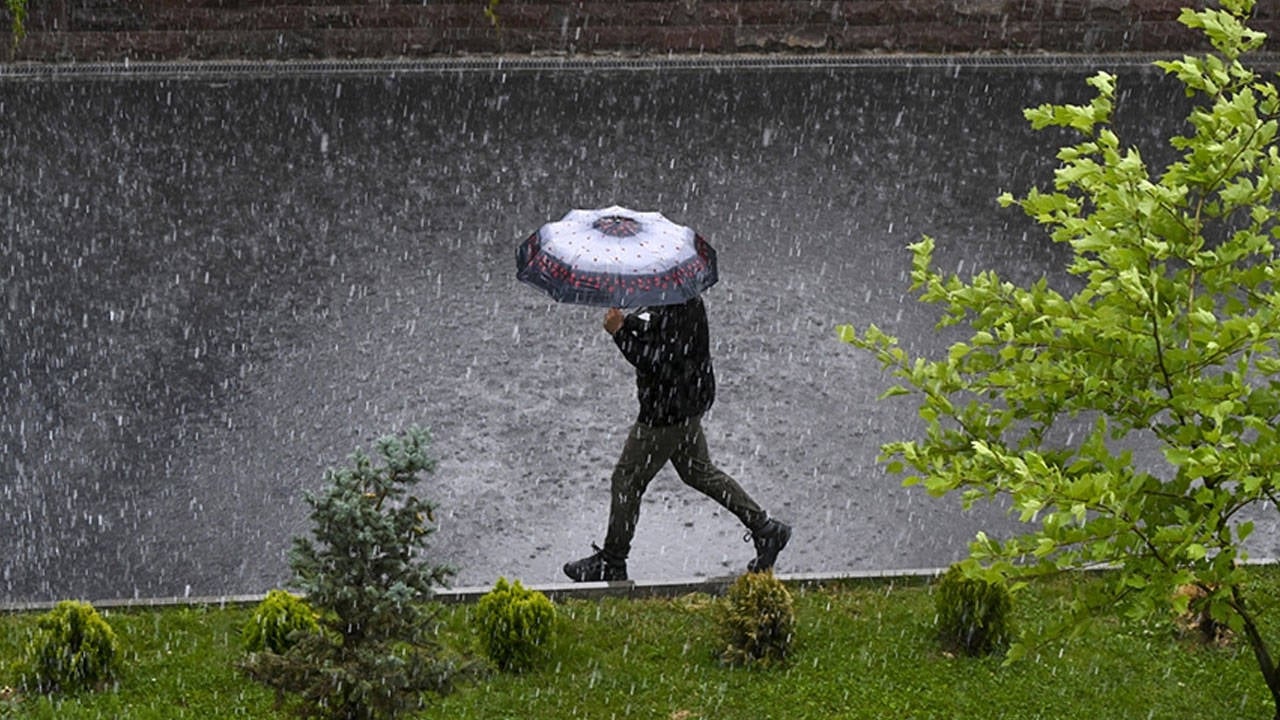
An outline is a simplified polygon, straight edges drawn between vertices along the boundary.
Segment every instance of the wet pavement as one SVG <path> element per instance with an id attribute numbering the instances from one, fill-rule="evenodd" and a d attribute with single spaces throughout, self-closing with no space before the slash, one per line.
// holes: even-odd
<path id="1" fill-rule="evenodd" d="M 721 282 L 706 294 L 720 394 L 704 423 L 713 459 L 795 532 L 779 571 L 821 572 L 942 566 L 960 557 L 978 528 L 997 534 L 1016 526 L 997 506 L 962 512 L 958 502 L 903 488 L 875 462 L 880 443 L 908 436 L 918 428 L 908 402 L 875 400 L 890 381 L 867 355 L 835 339 L 834 325 L 878 323 L 914 350 L 940 350 L 953 336 L 933 330 L 934 314 L 907 293 L 908 244 L 925 232 L 937 238 L 940 266 L 965 272 L 994 268 L 1013 280 L 1070 283 L 1060 270 L 1067 255 L 1017 211 L 997 208 L 995 195 L 1045 183 L 1064 135 L 1032 132 L 1020 115 L 1024 105 L 1088 100 L 1087 66 L 1045 63 L 791 68 L 500 68 L 342 74 L 115 74 L 0 80 L 2 307 L 0 311 L 0 601 L 257 593 L 286 582 L 289 538 L 308 531 L 304 492 L 319 489 L 324 471 L 373 439 L 416 423 L 432 428 L 438 467 L 421 489 L 440 506 L 431 559 L 457 567 L 456 584 L 485 585 L 504 575 L 533 584 L 560 581 L 559 567 L 603 539 L 609 473 L 635 412 L 633 374 L 600 327 L 600 310 L 556 305 L 514 280 L 514 248 L 528 233 L 571 208 L 618 204 L 659 211 L 702 232 L 719 251 Z M 635 579 L 707 576 L 739 571 L 753 554 L 734 518 L 679 482 L 668 467 L 649 489 L 629 565 Z M 1186 106 L 1179 87 L 1153 69 L 1121 66 L 1119 130 L 1158 167 Z M 1278 532 L 1270 519 L 1254 535 L 1258 554 L 1272 554 Z"/>

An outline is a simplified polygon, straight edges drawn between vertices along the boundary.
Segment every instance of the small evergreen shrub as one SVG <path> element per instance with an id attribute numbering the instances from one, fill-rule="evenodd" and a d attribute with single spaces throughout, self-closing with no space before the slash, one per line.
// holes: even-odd
<path id="1" fill-rule="evenodd" d="M 297 696 L 301 715 L 339 720 L 386 720 L 421 710 L 434 694 L 448 691 L 455 678 L 470 670 L 467 663 L 453 657 L 440 643 L 437 632 L 437 609 L 430 603 L 435 591 L 454 573 L 450 568 L 429 562 L 426 539 L 435 531 L 434 505 L 413 492 L 421 474 L 432 471 L 435 461 L 428 456 L 429 436 L 425 429 L 413 427 L 399 435 L 382 437 L 375 444 L 380 463 L 360 449 L 353 453 L 347 466 L 326 471 L 323 491 L 305 498 L 311 507 L 312 534 L 294 539 L 290 560 L 294 585 L 305 593 L 307 603 L 318 611 L 321 632 L 298 635 L 295 644 L 283 653 L 253 653 L 239 666 L 251 678 L 276 690 L 278 698 Z"/>
<path id="2" fill-rule="evenodd" d="M 251 617 L 244 625 L 241 632 L 245 649 L 249 652 L 260 652 L 267 651 L 280 654 L 285 652 L 296 643 L 301 634 L 319 632 L 320 628 L 315 611 L 302 599 L 283 590 L 275 589 L 270 591 L 264 599 L 255 609 Z"/>
<path id="3" fill-rule="evenodd" d="M 762 573 L 745 573 L 731 586 L 719 606 L 718 624 L 725 646 L 721 654 L 721 661 L 731 665 L 760 665 L 767 666 L 783 662 L 788 656 L 796 624 L 792 598 L 785 586 L 770 570 Z"/>
<path id="4" fill-rule="evenodd" d="M 543 652 L 544 644 L 551 636 L 556 616 L 555 607 L 543 593 L 525 588 L 518 580 L 509 584 L 505 578 L 499 578 L 493 590 L 481 597 L 475 609 L 475 623 L 479 632 L 482 648 L 488 658 L 502 670 L 522 671 L 533 667 Z"/>
<path id="5" fill-rule="evenodd" d="M 1010 636 L 1011 596 L 1005 585 L 978 578 L 967 577 L 960 566 L 956 563 L 941 577 L 935 597 L 939 640 L 947 651 L 976 656 L 988 654 L 1006 645 Z"/>
<path id="6" fill-rule="evenodd" d="M 115 674 L 120 652 L 118 639 L 113 629 L 90 603 L 78 601 L 62 601 L 47 613 L 39 617 L 19 667 L 24 687 L 46 693 L 58 691 L 69 692 L 98 688 Z"/>

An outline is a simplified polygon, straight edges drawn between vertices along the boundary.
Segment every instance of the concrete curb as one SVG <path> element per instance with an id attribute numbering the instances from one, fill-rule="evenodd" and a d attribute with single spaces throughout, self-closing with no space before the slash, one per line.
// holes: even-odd
<path id="1" fill-rule="evenodd" d="M 737 575 L 644 581 L 629 580 L 616 582 L 556 583 L 525 586 L 545 594 L 554 601 L 569 599 L 596 599 L 611 597 L 638 599 L 643 598 L 671 598 L 699 592 L 715 595 L 721 594 L 737 579 Z M 209 606 L 223 608 L 257 604 L 266 596 L 259 594 L 90 600 L 91 604 L 100 610 L 113 609 L 117 610 Z M 942 568 L 866 571 L 854 571 L 839 573 L 811 573 L 777 574 L 778 578 L 786 584 L 796 586 L 812 586 L 855 580 L 917 579 L 924 580 L 934 578 L 946 570 Z M 446 604 L 473 602 L 491 590 L 491 586 L 466 586 L 438 589 L 435 599 Z M 28 602 L 0 603 L 0 613 L 43 612 L 53 608 L 59 601 L 34 601 Z"/>
<path id="2" fill-rule="evenodd" d="M 722 594 L 740 575 L 721 576 L 651 581 L 638 581 L 570 583 L 555 583 L 528 587 L 542 592 L 555 601 L 571 598 L 578 599 L 596 599 L 605 597 L 642 598 L 671 598 L 698 592 L 714 595 Z M 916 579 L 931 579 L 946 571 L 942 569 L 916 569 L 835 573 L 813 573 L 777 574 L 778 579 L 791 586 L 813 586 L 855 580 Z M 459 603 L 472 602 L 491 590 L 491 587 L 474 586 L 454 588 L 438 591 L 436 600 L 447 603 Z"/>
<path id="3" fill-rule="evenodd" d="M 597 599 L 612 597 L 633 599 L 654 598 L 672 598 L 698 592 L 713 595 L 723 594 L 739 575 L 658 580 L 572 583 L 574 582 L 525 585 L 530 589 L 542 592 L 554 601 L 569 599 Z M 879 581 L 900 579 L 922 581 L 931 580 L 946 572 L 945 568 L 928 568 L 852 571 L 833 573 L 778 573 L 778 579 L 792 587 L 807 587 L 853 581 Z M 117 610 L 209 606 L 223 608 L 257 604 L 266 596 L 262 594 L 90 600 L 96 608 Z M 491 590 L 491 586 L 464 586 L 437 590 L 435 600 L 445 604 L 472 603 Z M 53 608 L 59 601 L 34 601 L 30 602 L 0 602 L 0 613 L 42 612 Z M 1280 566 L 1280 558 L 1256 558 L 1240 563 L 1249 566 Z M 1098 567 L 1092 571 L 1104 570 L 1108 568 Z"/>

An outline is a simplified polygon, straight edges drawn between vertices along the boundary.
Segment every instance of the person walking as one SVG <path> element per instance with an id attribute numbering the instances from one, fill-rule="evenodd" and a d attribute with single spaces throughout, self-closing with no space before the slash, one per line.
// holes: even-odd
<path id="1" fill-rule="evenodd" d="M 603 549 L 593 544 L 594 554 L 565 564 L 564 573 L 575 582 L 627 580 L 626 562 L 640 514 L 642 494 L 662 466 L 670 462 L 683 482 L 718 502 L 742 522 L 757 554 L 748 564 L 749 573 L 770 570 L 790 539 L 791 526 L 770 517 L 734 479 L 711 462 L 701 423 L 702 416 L 714 403 L 715 386 L 705 305 L 699 296 L 680 304 L 645 307 L 628 314 L 615 307 L 607 310 L 602 324 L 628 362 L 635 367 L 639 413 L 629 433 L 611 478 L 611 504 Z"/>

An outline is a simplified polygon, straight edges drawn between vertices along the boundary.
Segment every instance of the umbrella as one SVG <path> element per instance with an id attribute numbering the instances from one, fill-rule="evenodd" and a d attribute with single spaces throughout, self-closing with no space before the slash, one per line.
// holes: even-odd
<path id="1" fill-rule="evenodd" d="M 615 307 L 629 307 L 680 304 L 696 296 L 718 281 L 715 250 L 691 228 L 674 223 L 658 212 L 640 212 L 617 206 L 591 210 L 571 210 L 561 220 L 545 224 L 517 248 L 517 278 L 545 291 L 558 302 Z"/>

